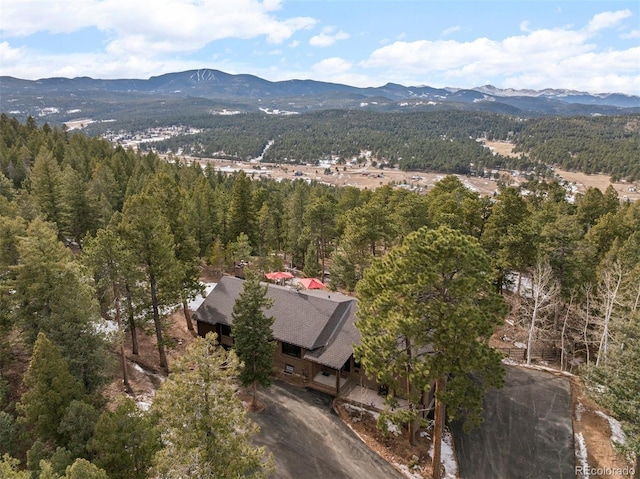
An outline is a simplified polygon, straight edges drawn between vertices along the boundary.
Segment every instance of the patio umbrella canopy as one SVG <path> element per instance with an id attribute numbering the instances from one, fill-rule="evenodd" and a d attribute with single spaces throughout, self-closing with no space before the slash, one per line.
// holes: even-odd
<path id="1" fill-rule="evenodd" d="M 319 280 L 315 278 L 302 278 L 298 280 L 306 289 L 320 289 L 325 288 L 325 285 Z"/>
<path id="2" fill-rule="evenodd" d="M 290 279 L 294 277 L 291 273 L 287 272 L 270 272 L 272 273 L 268 273 L 265 275 L 267 279 L 272 280 Z"/>

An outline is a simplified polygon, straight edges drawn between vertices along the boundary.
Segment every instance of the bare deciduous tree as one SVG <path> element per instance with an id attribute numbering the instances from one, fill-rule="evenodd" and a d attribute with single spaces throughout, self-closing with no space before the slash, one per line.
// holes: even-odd
<path id="1" fill-rule="evenodd" d="M 538 325 L 549 309 L 554 311 L 560 290 L 559 283 L 555 280 L 551 266 L 546 258 L 539 258 L 536 263 L 533 273 L 530 286 L 525 294 L 528 298 L 530 319 L 527 346 L 527 364 L 531 364 L 531 353 L 536 331 L 539 327 Z"/>

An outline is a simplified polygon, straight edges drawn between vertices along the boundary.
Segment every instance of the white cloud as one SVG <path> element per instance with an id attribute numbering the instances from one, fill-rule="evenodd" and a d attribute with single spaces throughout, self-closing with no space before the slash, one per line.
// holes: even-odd
<path id="1" fill-rule="evenodd" d="M 34 79 L 56 77 L 66 77 L 71 78 L 90 74 L 93 78 L 145 78 L 162 73 L 202 68 L 202 61 L 187 61 L 175 59 L 160 59 L 143 55 L 134 54 L 119 56 L 113 56 L 106 53 L 97 54 L 93 53 L 82 53 L 53 55 L 31 50 L 24 47 L 14 48 L 7 42 L 1 42 L 0 47 L 0 63 L 2 67 L 2 75 Z"/>
<path id="2" fill-rule="evenodd" d="M 333 45 L 336 41 L 350 39 L 350 35 L 342 31 L 335 32 L 335 27 L 325 27 L 321 33 L 312 37 L 309 41 L 309 45 L 316 47 L 327 47 Z"/>
<path id="3" fill-rule="evenodd" d="M 442 33 L 443 36 L 446 36 L 459 31 L 462 29 L 461 26 L 457 25 L 445 29 Z"/>
<path id="4" fill-rule="evenodd" d="M 272 79 L 310 78 L 361 86 L 381 85 L 390 81 L 407 85 L 456 86 L 468 87 L 488 83 L 503 87 L 526 88 L 564 87 L 596 92 L 619 91 L 638 94 L 640 82 L 638 65 L 640 32 L 630 9 L 598 13 L 580 26 L 568 25 L 554 29 L 537 29 L 526 20 L 520 23 L 520 32 L 505 38 L 492 33 L 489 37 L 458 41 L 450 34 L 467 29 L 467 25 L 456 26 L 455 19 L 442 24 L 451 26 L 442 31 L 440 39 L 406 40 L 417 37 L 380 28 L 388 37 L 379 44 L 369 43 L 372 52 L 362 62 L 349 56 L 346 41 L 339 57 L 328 58 L 312 65 L 317 51 L 307 47 L 328 47 L 351 36 L 337 27 L 324 27 L 304 45 L 298 32 L 311 29 L 318 23 L 313 17 L 287 17 L 282 0 L 1 0 L 0 74 L 26 78 L 87 75 L 97 78 L 143 78 L 168 72 L 210 67 L 233 73 L 249 73 Z M 90 53 L 56 53 L 19 46 L 41 44 L 47 33 L 68 33 L 79 32 L 77 38 L 91 38 L 98 50 Z M 626 49 L 598 42 L 610 41 L 616 34 Z M 249 42 L 225 43 L 218 49 L 215 41 L 223 39 L 253 40 Z M 34 33 L 41 33 L 38 41 L 21 40 Z"/>
<path id="5" fill-rule="evenodd" d="M 640 30 L 632 30 L 632 31 L 621 34 L 620 37 L 623 39 L 633 39 L 640 38 Z"/>
<path id="6" fill-rule="evenodd" d="M 606 28 L 610 28 L 618 24 L 622 20 L 631 16 L 632 12 L 628 9 L 623 10 L 612 12 L 610 11 L 597 14 L 592 18 L 587 27 L 590 32 L 595 32 Z"/>
<path id="7" fill-rule="evenodd" d="M 8 65 L 17 63 L 21 61 L 26 55 L 27 50 L 24 48 L 14 48 L 7 42 L 0 42 L 0 64 L 4 65 Z"/>
<path id="8" fill-rule="evenodd" d="M 352 63 L 348 61 L 338 57 L 331 57 L 323 60 L 313 65 L 313 70 L 321 73 L 326 76 L 328 75 L 332 75 L 349 71 L 352 67 Z"/>
<path id="9" fill-rule="evenodd" d="M 279 20 L 272 14 L 281 7 L 281 2 L 274 0 L 236 0 L 232 2 L 225 0 L 121 0 L 3 0 L 2 11 L 2 33 L 5 38 L 25 36 L 40 32 L 59 33 L 70 33 L 93 27 L 109 34 L 111 38 L 110 51 L 135 48 L 139 53 L 182 52 L 195 51 L 216 40 L 227 38 L 247 38 L 265 37 L 270 43 L 279 43 L 290 38 L 297 31 L 312 27 L 317 21 L 308 17 L 297 17 Z"/>
<path id="10" fill-rule="evenodd" d="M 525 20 L 523 21 L 521 21 L 519 27 L 520 31 L 525 32 L 531 32 L 530 23 L 529 21 Z"/>
<path id="11" fill-rule="evenodd" d="M 422 84 L 435 86 L 454 86 L 461 83 L 468 86 L 479 84 L 488 78 L 501 85 L 523 88 L 569 87 L 591 91 L 597 87 L 597 91 L 638 91 L 640 47 L 617 51 L 609 49 L 601 52 L 591 38 L 598 30 L 616 25 L 629 15 L 628 11 L 602 13 L 593 17 L 587 28 L 579 29 L 565 28 L 531 30 L 529 24 L 524 22 L 519 26 L 524 33 L 499 40 L 480 38 L 466 42 L 450 40 L 424 40 L 412 42 L 397 42 L 377 49 L 359 65 L 372 69 L 393 69 L 398 76 L 408 78 L 423 78 Z M 439 85 L 433 85 L 434 78 L 438 80 Z"/>
<path id="12" fill-rule="evenodd" d="M 312 66 L 312 77 L 317 80 L 363 87 L 371 86 L 371 79 L 368 75 L 364 75 L 353 71 L 353 65 L 350 61 L 337 57 L 327 58 L 317 63 Z M 306 75 L 302 74 L 297 77 L 303 77 Z"/>

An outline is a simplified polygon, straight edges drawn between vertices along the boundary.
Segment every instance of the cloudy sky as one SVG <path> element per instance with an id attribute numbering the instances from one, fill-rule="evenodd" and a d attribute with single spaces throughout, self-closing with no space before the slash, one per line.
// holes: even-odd
<path id="1" fill-rule="evenodd" d="M 165 73 L 210 67 L 234 74 L 249 73 L 274 81 L 297 78 L 337 82 L 357 86 L 379 86 L 391 81 L 409 86 L 470 87 L 491 84 L 503 88 L 566 88 L 592 92 L 619 92 L 640 95 L 640 1 L 544 0 L 436 0 L 346 0 L 0 0 L 0 74 L 29 79 L 51 77 L 144 78 Z"/>

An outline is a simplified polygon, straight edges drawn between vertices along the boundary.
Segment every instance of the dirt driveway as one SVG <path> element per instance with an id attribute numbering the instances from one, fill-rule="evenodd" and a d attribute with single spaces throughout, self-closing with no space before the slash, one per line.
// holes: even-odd
<path id="1" fill-rule="evenodd" d="M 271 477 L 281 479 L 362 479 L 391 479 L 403 477 L 395 469 L 373 452 L 343 424 L 331 409 L 332 397 L 315 391 L 299 388 L 280 382 L 275 382 L 269 389 L 260 393 L 260 399 L 266 406 L 263 412 L 250 415 L 262 429 L 254 441 L 259 445 L 264 445 L 273 453 L 275 461 L 275 472 Z"/>

